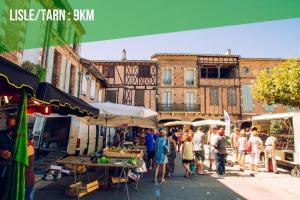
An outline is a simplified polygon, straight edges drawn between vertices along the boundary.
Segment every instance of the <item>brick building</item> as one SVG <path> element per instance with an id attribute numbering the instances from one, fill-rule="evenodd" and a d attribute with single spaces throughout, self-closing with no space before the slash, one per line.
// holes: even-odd
<path id="1" fill-rule="evenodd" d="M 158 97 L 157 99 L 159 116 L 161 121 L 180 120 L 185 120 L 192 121 L 204 119 L 223 119 L 223 111 L 226 109 L 233 119 L 239 119 L 241 114 L 240 99 L 239 56 L 231 55 L 215 55 L 193 54 L 154 54 L 151 59 L 158 62 Z"/>
<path id="2" fill-rule="evenodd" d="M 107 87 L 106 91 L 103 95 L 102 99 L 113 103 L 124 104 L 128 105 L 141 106 L 152 109 L 152 110 L 156 110 L 156 96 L 157 74 L 157 64 L 155 61 L 145 60 L 126 60 L 126 52 L 127 51 L 123 50 L 122 60 L 94 60 L 90 61 L 96 66 L 99 71 L 105 78 L 107 82 Z"/>

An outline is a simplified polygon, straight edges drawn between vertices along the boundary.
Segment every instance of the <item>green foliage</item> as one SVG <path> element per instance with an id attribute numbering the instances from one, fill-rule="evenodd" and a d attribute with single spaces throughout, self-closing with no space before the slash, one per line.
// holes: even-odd
<path id="1" fill-rule="evenodd" d="M 285 129 L 285 127 L 282 121 L 280 120 L 273 120 L 271 121 L 270 130 L 271 134 L 281 134 Z"/>
<path id="2" fill-rule="evenodd" d="M 44 81 L 46 76 L 46 72 L 47 72 L 45 68 L 44 68 L 40 65 L 32 63 L 30 61 L 27 61 L 23 62 L 21 66 L 27 71 L 28 71 L 34 74 L 39 77 L 40 82 L 41 81 Z"/>
<path id="3" fill-rule="evenodd" d="M 9 48 L 4 44 L 0 41 L 0 54 L 5 53 L 9 51 Z"/>
<path id="4" fill-rule="evenodd" d="M 273 104 L 282 104 L 286 106 L 296 107 L 300 107 L 300 63 L 298 59 L 292 58 L 283 63 L 281 66 L 270 69 L 269 71 L 263 70 L 259 73 L 253 87 L 253 95 L 258 101 L 267 103 L 268 105 Z"/>

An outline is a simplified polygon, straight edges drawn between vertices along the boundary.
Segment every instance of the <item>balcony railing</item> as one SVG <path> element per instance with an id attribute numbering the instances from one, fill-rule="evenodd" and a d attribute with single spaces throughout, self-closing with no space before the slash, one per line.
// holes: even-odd
<path id="1" fill-rule="evenodd" d="M 200 104 L 158 104 L 158 108 L 157 106 L 159 112 L 190 112 L 200 112 Z"/>

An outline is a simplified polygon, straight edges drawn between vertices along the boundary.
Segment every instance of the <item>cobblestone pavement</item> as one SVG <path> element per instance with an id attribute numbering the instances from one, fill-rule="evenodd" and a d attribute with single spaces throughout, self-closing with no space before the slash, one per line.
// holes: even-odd
<path id="1" fill-rule="evenodd" d="M 245 170 L 244 172 L 240 172 L 237 166 L 231 167 L 227 167 L 227 174 L 223 177 L 219 177 L 212 173 L 206 172 L 206 175 L 202 176 L 196 175 L 190 179 L 185 179 L 183 176 L 184 172 L 179 159 L 178 158 L 174 177 L 170 178 L 163 184 L 154 185 L 153 178 L 153 173 L 146 173 L 141 180 L 138 191 L 134 191 L 134 184 L 129 184 L 130 200 L 136 200 L 140 199 L 147 200 L 154 200 L 158 199 L 169 200 L 193 200 L 197 199 L 218 200 L 235 200 L 250 199 L 259 200 L 261 199 L 266 200 L 270 199 L 274 200 L 279 199 L 300 199 L 300 194 L 299 190 L 300 186 L 300 179 L 292 177 L 285 171 L 281 170 L 279 174 L 266 173 L 264 172 L 256 173 L 254 177 L 250 176 L 250 170 Z M 57 200 L 64 199 L 70 199 L 65 196 L 65 189 L 73 181 L 73 177 L 63 177 L 62 179 L 56 182 L 51 182 L 41 181 L 37 184 L 37 188 L 35 194 L 36 199 L 48 200 L 53 199 Z M 121 190 L 118 198 L 114 198 L 116 190 L 109 189 L 111 190 L 102 190 L 96 191 L 80 199 L 86 200 L 97 199 L 126 199 L 125 192 Z M 96 178 L 100 172 L 94 171 L 79 177 L 80 180 L 84 180 Z"/>

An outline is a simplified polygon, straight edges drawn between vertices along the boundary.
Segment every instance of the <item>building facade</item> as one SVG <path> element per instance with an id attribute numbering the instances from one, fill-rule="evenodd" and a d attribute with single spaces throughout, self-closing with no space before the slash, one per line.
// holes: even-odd
<path id="1" fill-rule="evenodd" d="M 152 60 L 158 62 L 158 97 L 157 99 L 159 116 L 161 121 L 180 120 L 194 121 L 204 119 L 224 119 L 224 109 L 231 115 L 233 119 L 239 119 L 241 114 L 240 99 L 239 56 L 229 55 L 180 54 L 156 54 L 152 56 Z"/>
<path id="2" fill-rule="evenodd" d="M 127 60 L 125 51 L 124 49 L 122 59 L 118 61 L 116 60 L 93 60 L 91 61 L 105 78 L 107 82 L 107 88 L 105 93 L 102 97 L 104 101 L 108 101 L 114 103 L 146 107 L 151 109 L 155 111 L 156 110 L 157 74 L 157 64 L 155 61 L 145 60 Z"/>

